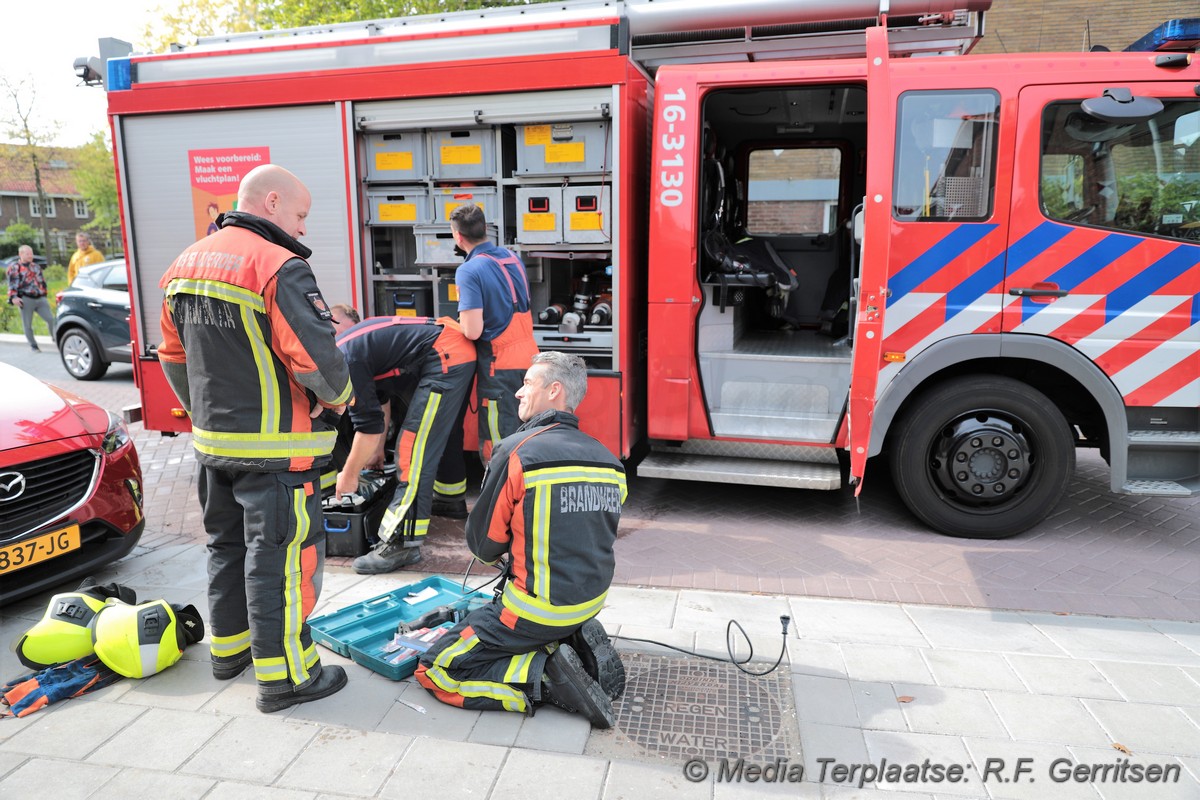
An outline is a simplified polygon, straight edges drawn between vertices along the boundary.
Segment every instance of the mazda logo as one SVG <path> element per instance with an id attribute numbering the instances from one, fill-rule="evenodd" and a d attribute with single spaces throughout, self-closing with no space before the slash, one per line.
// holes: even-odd
<path id="1" fill-rule="evenodd" d="M 26 488 L 26 480 L 23 474 L 15 472 L 0 473 L 0 503 L 10 502 L 15 500 L 23 494 Z"/>

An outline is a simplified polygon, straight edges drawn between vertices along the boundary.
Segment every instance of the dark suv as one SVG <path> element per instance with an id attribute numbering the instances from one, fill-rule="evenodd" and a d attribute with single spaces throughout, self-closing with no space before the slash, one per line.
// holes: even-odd
<path id="1" fill-rule="evenodd" d="M 56 340 L 62 361 L 67 371 L 77 380 L 96 380 L 105 374 L 111 362 L 131 363 L 130 306 L 126 263 L 123 258 L 83 267 L 71 285 L 57 295 Z"/>

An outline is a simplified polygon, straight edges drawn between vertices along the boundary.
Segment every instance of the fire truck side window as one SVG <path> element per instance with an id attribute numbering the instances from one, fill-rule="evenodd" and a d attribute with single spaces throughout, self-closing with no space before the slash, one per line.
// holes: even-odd
<path id="1" fill-rule="evenodd" d="M 900 96 L 897 132 L 897 152 L 893 192 L 893 216 L 899 220 L 956 221 L 978 221 L 987 219 L 993 212 L 999 100 L 998 94 L 990 90 L 952 90 L 948 91 L 906 92 Z"/>
<path id="2" fill-rule="evenodd" d="M 1164 100 L 1164 109 L 1148 121 L 1118 124 L 1099 120 L 1083 112 L 1079 101 L 1050 104 L 1043 113 L 1040 191 L 1042 212 L 1053 220 L 1180 239 L 1200 240 L 1200 100 Z"/>
<path id="3" fill-rule="evenodd" d="M 829 233 L 836 229 L 841 178 L 841 150 L 829 147 L 756 150 L 750 154 L 748 165 L 748 196 L 746 214 L 746 233 L 751 234 L 814 234 Z"/>

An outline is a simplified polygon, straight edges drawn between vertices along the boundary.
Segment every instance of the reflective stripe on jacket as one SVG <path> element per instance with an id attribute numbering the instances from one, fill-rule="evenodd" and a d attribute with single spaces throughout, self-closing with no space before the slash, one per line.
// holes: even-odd
<path id="1" fill-rule="evenodd" d="M 309 417 L 317 399 L 327 405 L 346 404 L 352 394 L 347 367 L 334 342 L 328 312 L 309 267 L 296 253 L 247 228 L 229 225 L 185 249 L 159 282 L 166 292 L 162 321 L 164 340 L 158 351 L 169 381 L 191 414 L 197 459 L 208 466 L 255 471 L 302 471 L 327 461 L 337 435 L 333 427 L 323 419 Z"/>

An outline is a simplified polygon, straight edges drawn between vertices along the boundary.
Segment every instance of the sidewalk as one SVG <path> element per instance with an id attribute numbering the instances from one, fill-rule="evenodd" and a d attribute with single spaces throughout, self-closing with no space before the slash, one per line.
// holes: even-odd
<path id="1" fill-rule="evenodd" d="M 1200 623 L 991 611 L 863 601 L 614 586 L 600 618 L 612 634 L 655 639 L 715 654 L 724 653 L 725 625 L 732 616 L 751 634 L 758 658 L 772 664 L 780 648 L 780 614 L 790 614 L 789 661 L 765 678 L 751 678 L 698 659 L 660 658 L 660 647 L 617 641 L 629 668 L 630 688 L 617 706 L 620 729 L 593 732 L 582 718 L 546 706 L 529 718 L 501 712 L 471 712 L 440 705 L 410 679 L 394 682 L 321 648 L 324 662 L 345 664 L 351 681 L 338 695 L 270 716 L 255 711 L 252 675 L 225 684 L 212 679 L 205 644 L 194 646 L 168 671 L 143 681 L 125 680 L 89 696 L 59 703 L 27 718 L 0 720 L 0 798 L 36 798 L 421 798 L 732 798 L 762 796 L 813 798 L 1200 798 Z M 206 606 L 204 548 L 196 543 L 163 546 L 115 565 L 98 577 L 134 586 L 140 598 Z M 421 572 L 364 577 L 343 566 L 327 567 L 319 614 L 344 607 L 425 577 Z M 22 669 L 7 645 L 44 611 L 44 598 L 0 610 L 1 677 L 15 677 Z M 876 784 L 891 764 L 899 779 Z"/>

